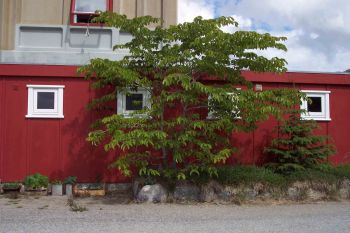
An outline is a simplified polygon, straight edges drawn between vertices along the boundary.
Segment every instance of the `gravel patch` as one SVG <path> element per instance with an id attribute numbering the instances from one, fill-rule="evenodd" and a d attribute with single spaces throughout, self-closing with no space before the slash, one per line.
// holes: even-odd
<path id="1" fill-rule="evenodd" d="M 277 205 L 250 205 L 241 206 L 231 205 L 197 204 L 182 205 L 178 204 L 121 204 L 113 199 L 101 198 L 89 198 L 75 199 L 78 204 L 89 209 L 83 212 L 72 212 L 67 204 L 67 197 L 54 197 L 50 196 L 34 197 L 21 197 L 17 199 L 10 199 L 0 196 L 0 232 L 24 232 L 28 233 L 55 232 L 120 232 L 124 233 L 133 232 L 148 232 L 152 233 L 169 232 L 263 232 L 293 232 L 297 233 L 308 232 L 326 233 L 331 232 L 350 232 L 350 202 L 327 202 L 311 204 Z"/>

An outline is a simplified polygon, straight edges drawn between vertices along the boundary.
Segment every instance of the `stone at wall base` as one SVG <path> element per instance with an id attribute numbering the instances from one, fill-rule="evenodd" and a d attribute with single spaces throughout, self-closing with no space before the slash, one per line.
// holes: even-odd
<path id="1" fill-rule="evenodd" d="M 167 190 L 161 185 L 159 184 L 156 184 L 152 185 L 147 185 L 143 186 L 139 192 L 138 192 L 136 200 L 139 202 L 158 203 L 162 203 L 167 202 L 168 194 Z"/>
<path id="2" fill-rule="evenodd" d="M 190 182 L 182 181 L 183 182 L 178 182 L 176 185 L 173 196 L 175 200 L 180 201 L 199 201 L 200 199 L 200 189 L 198 186 L 191 183 Z"/>

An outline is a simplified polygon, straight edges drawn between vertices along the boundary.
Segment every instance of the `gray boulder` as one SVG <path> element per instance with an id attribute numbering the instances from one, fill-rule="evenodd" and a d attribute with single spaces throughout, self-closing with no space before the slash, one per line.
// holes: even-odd
<path id="1" fill-rule="evenodd" d="M 174 192 L 174 199 L 178 201 L 199 201 L 200 199 L 200 188 L 197 186 L 193 184 L 186 182 L 179 182 L 176 186 Z"/>
<path id="2" fill-rule="evenodd" d="M 210 181 L 210 182 L 202 186 L 201 187 L 200 197 L 200 201 L 205 202 L 211 202 L 219 200 L 217 199 L 222 199 L 223 195 L 224 197 L 223 192 L 224 188 L 222 185 L 215 181 Z"/>
<path id="3" fill-rule="evenodd" d="M 137 194 L 136 200 L 139 202 L 158 203 L 160 202 L 163 203 L 167 201 L 168 193 L 166 189 L 161 185 L 159 184 L 155 184 L 153 185 L 147 185 L 143 186 L 139 192 Z"/>
<path id="4" fill-rule="evenodd" d="M 348 179 L 346 179 L 342 181 L 340 185 L 339 192 L 340 198 L 345 199 L 350 199 L 350 180 Z"/>
<path id="5" fill-rule="evenodd" d="M 292 200 L 293 201 L 300 201 L 304 200 L 308 198 L 308 194 L 309 190 L 306 188 L 293 187 L 289 187 L 287 191 L 287 195 L 288 199 Z"/>

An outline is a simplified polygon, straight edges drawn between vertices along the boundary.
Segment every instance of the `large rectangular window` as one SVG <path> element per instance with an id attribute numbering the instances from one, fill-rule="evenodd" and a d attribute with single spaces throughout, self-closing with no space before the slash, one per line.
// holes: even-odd
<path id="1" fill-rule="evenodd" d="M 112 11 L 112 0 L 72 0 L 71 3 L 71 24 L 75 24 L 79 25 L 90 24 L 93 18 L 99 15 L 99 11 L 103 12 L 106 11 Z"/>

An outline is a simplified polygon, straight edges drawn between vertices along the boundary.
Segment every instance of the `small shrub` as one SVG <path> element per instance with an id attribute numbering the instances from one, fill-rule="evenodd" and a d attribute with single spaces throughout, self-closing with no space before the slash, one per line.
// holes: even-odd
<path id="1" fill-rule="evenodd" d="M 32 188 L 33 189 L 47 188 L 49 181 L 49 180 L 47 176 L 44 176 L 38 173 L 35 173 L 37 174 L 27 176 L 24 181 L 24 184 L 28 187 Z"/>
<path id="2" fill-rule="evenodd" d="M 75 176 L 69 176 L 65 178 L 64 183 L 65 184 L 71 184 L 72 185 L 76 183 L 77 179 L 77 177 Z"/>
<path id="3" fill-rule="evenodd" d="M 327 136 L 315 135 L 313 132 L 318 126 L 316 122 L 312 120 L 302 120 L 300 117 L 300 111 L 297 110 L 290 113 L 289 118 L 276 127 L 279 137 L 273 140 L 271 146 L 265 149 L 265 153 L 266 153 L 272 156 L 272 161 L 266 166 L 277 172 L 283 174 L 287 174 L 302 170 L 307 168 L 311 168 L 320 164 L 325 163 L 327 158 L 331 155 L 335 153 L 335 146 L 331 144 L 327 144 Z"/>
<path id="4" fill-rule="evenodd" d="M 286 182 L 285 178 L 281 175 L 275 173 L 267 169 L 262 167 L 248 166 L 238 166 L 232 167 L 226 166 L 228 167 L 224 167 L 218 168 L 218 175 L 217 180 L 224 184 L 246 184 L 259 183 L 257 182 L 268 184 L 275 186 L 283 186 Z"/>

